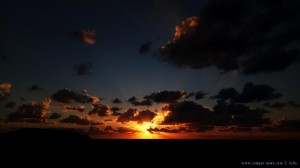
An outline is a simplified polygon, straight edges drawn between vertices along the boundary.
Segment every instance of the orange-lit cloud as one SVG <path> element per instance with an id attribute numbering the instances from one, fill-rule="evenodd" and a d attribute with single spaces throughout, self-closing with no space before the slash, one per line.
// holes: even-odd
<path id="1" fill-rule="evenodd" d="M 3 100 L 10 95 L 10 90 L 12 85 L 8 83 L 0 83 L 0 100 Z"/>
<path id="2" fill-rule="evenodd" d="M 138 124 L 141 124 L 145 122 L 151 122 L 155 116 L 157 114 L 153 112 L 148 109 L 145 110 L 143 110 L 138 113 L 133 119 L 135 122 L 136 120 Z"/>
<path id="3" fill-rule="evenodd" d="M 127 111 L 119 116 L 117 120 L 117 122 L 121 122 L 124 123 L 132 121 L 137 114 L 137 109 L 134 109 L 131 108 L 127 109 Z"/>
<path id="4" fill-rule="evenodd" d="M 108 116 L 113 114 L 113 113 L 110 109 L 109 105 L 105 104 L 94 104 L 92 105 L 93 109 L 89 112 L 89 115 L 105 116 Z"/>
<path id="5" fill-rule="evenodd" d="M 96 31 L 94 30 L 79 30 L 81 31 L 77 31 L 73 33 L 74 36 L 79 39 L 83 42 L 89 45 L 94 45 L 96 42 Z"/>
<path id="6" fill-rule="evenodd" d="M 121 122 L 124 123 L 132 121 L 136 121 L 139 124 L 143 124 L 145 122 L 151 122 L 154 118 L 156 115 L 156 113 L 151 111 L 148 109 L 137 112 L 137 109 L 135 109 L 129 108 L 126 112 L 122 114 L 118 117 L 117 122 Z"/>
<path id="7" fill-rule="evenodd" d="M 74 106 L 76 107 L 68 106 L 64 106 L 64 110 L 65 112 L 72 111 L 76 111 L 83 112 L 85 110 L 85 106 L 81 106 L 83 105 L 79 106 Z"/>
<path id="8" fill-rule="evenodd" d="M 47 113 L 50 106 L 51 100 L 52 99 L 46 99 L 46 100 L 40 103 L 34 102 L 32 102 L 28 104 L 24 104 L 17 109 L 16 112 L 9 114 L 7 118 L 8 121 L 19 121 L 38 122 L 45 122 L 47 118 Z"/>
<path id="9" fill-rule="evenodd" d="M 195 17 L 190 17 L 182 21 L 181 24 L 175 27 L 175 31 L 176 31 L 174 36 L 173 41 L 175 41 L 185 36 L 190 34 L 191 33 L 196 29 L 199 24 L 199 18 L 194 16 Z"/>

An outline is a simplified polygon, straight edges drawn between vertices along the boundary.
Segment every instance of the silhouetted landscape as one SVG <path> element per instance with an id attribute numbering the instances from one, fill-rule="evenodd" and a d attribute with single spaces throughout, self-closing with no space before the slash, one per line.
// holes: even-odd
<path id="1" fill-rule="evenodd" d="M 26 162 L 35 163 L 35 158 L 26 153 L 32 151 L 38 156 L 52 152 L 56 154 L 46 157 L 45 163 L 54 162 L 64 160 L 69 152 L 80 157 L 68 162 L 79 163 L 81 157 L 96 152 L 95 159 L 88 162 L 97 162 L 97 166 L 103 166 L 107 159 L 97 156 L 101 154 L 113 160 L 112 164 L 127 156 L 132 158 L 121 162 L 137 165 L 135 157 L 140 156 L 145 165 L 156 164 L 157 159 L 171 162 L 187 160 L 195 167 L 202 167 L 201 162 L 209 158 L 215 160 L 211 163 L 221 163 L 219 159 L 228 156 L 236 166 L 246 166 L 258 164 L 283 164 L 292 166 L 298 158 L 291 153 L 299 151 L 300 129 L 300 0 L 147 0 L 142 1 L 100 0 L 55 0 L 0 0 L 1 31 L 0 38 L 0 146 L 7 149 L 4 153 L 10 153 L 9 158 L 29 156 Z M 165 155 L 170 155 L 174 158 L 167 160 Z"/>

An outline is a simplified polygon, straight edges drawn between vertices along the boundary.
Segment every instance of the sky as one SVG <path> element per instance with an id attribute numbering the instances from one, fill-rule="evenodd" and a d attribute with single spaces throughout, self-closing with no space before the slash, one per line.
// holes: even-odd
<path id="1" fill-rule="evenodd" d="M 12 129 L 28 127 L 70 129 L 89 134 L 94 138 L 177 138 L 216 139 L 220 138 L 245 139 L 253 137 L 274 139 L 281 137 L 288 139 L 299 138 L 300 122 L 300 81 L 299 77 L 300 23 L 299 1 L 295 0 L 258 1 L 218 0 L 177 0 L 123 1 L 119 0 L 51 1 L 41 1 L 1 0 L 0 5 L 0 16 L 2 24 L 0 30 L 0 101 L 1 133 Z"/>

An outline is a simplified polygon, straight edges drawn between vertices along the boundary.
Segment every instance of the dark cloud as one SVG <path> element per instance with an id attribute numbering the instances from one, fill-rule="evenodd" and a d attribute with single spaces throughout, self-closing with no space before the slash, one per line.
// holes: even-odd
<path id="1" fill-rule="evenodd" d="M 281 97 L 283 96 L 279 93 L 277 93 L 275 89 L 267 85 L 254 85 L 253 83 L 249 82 L 244 85 L 243 90 L 241 93 L 237 92 L 234 88 L 230 88 L 222 89 L 219 91 L 218 95 L 211 97 L 214 99 L 218 99 L 224 101 L 230 100 L 231 102 L 242 103 L 249 103 L 257 101 L 258 102 L 274 99 L 276 99 Z"/>
<path id="2" fill-rule="evenodd" d="M 92 105 L 93 109 L 89 112 L 89 115 L 105 116 L 108 116 L 112 114 L 112 111 L 111 111 L 109 106 L 106 104 L 94 104 Z"/>
<path id="3" fill-rule="evenodd" d="M 212 114 L 210 110 L 206 108 L 205 108 L 201 105 L 196 104 L 195 102 L 189 101 L 185 101 L 183 102 L 167 105 L 164 110 L 170 111 L 170 113 L 166 116 L 164 121 L 163 124 L 169 124 L 184 123 L 203 122 L 203 124 L 209 123 L 212 117 Z"/>
<path id="4" fill-rule="evenodd" d="M 130 103 L 134 106 L 152 106 L 152 102 L 149 100 L 145 100 L 141 101 L 134 101 Z"/>
<path id="5" fill-rule="evenodd" d="M 196 92 L 195 95 L 195 100 L 199 100 L 204 98 L 204 97 L 208 94 L 203 91 L 198 91 L 200 92 Z"/>
<path id="6" fill-rule="evenodd" d="M 113 119 L 105 119 L 104 122 L 109 122 L 113 121 Z"/>
<path id="7" fill-rule="evenodd" d="M 3 62 L 8 60 L 8 56 L 4 55 L 0 56 L 0 61 L 4 61 Z"/>
<path id="8" fill-rule="evenodd" d="M 244 63 L 244 68 L 243 73 L 246 74 L 256 74 L 260 72 L 271 72 L 283 70 L 290 66 L 291 65 L 296 62 L 299 57 L 299 49 L 295 50 L 287 51 L 283 49 L 274 49 L 272 50 L 268 50 L 264 52 L 261 52 L 255 56 L 250 58 L 246 61 Z"/>
<path id="9" fill-rule="evenodd" d="M 274 99 L 282 97 L 283 96 L 279 93 L 277 93 L 275 89 L 267 85 L 255 85 L 250 82 L 246 84 L 245 83 L 242 93 L 237 95 L 236 97 L 232 99 L 235 102 L 244 103 L 248 103 L 256 101 L 258 102 L 266 100 Z"/>
<path id="10" fill-rule="evenodd" d="M 195 96 L 195 93 L 193 92 L 188 93 L 184 91 L 182 94 L 184 96 L 181 96 L 185 99 L 188 99 Z"/>
<path id="11" fill-rule="evenodd" d="M 146 130 L 149 131 L 151 133 L 159 132 L 172 133 L 178 133 L 184 131 L 184 129 L 177 129 L 163 128 L 150 128 Z"/>
<path id="12" fill-rule="evenodd" d="M 85 108 L 85 106 L 73 106 L 75 107 L 69 106 L 64 106 L 64 111 L 75 111 L 84 112 Z"/>
<path id="13" fill-rule="evenodd" d="M 11 101 L 5 104 L 6 109 L 7 108 L 14 108 L 16 106 L 16 102 Z"/>
<path id="14" fill-rule="evenodd" d="M 108 132 L 103 130 L 102 129 L 98 127 L 92 126 L 91 128 L 90 126 L 87 132 L 89 135 L 95 135 L 108 134 Z"/>
<path id="15" fill-rule="evenodd" d="M 212 109 L 214 109 L 213 114 L 215 115 L 214 118 L 214 125 L 220 125 L 218 126 L 227 125 L 233 125 L 252 126 L 271 123 L 270 122 L 269 118 L 264 118 L 264 114 L 269 113 L 269 112 L 263 109 L 259 108 L 253 109 L 255 108 L 249 108 L 249 107 L 242 104 L 229 103 L 229 104 L 226 103 L 222 101 L 218 101 L 218 104 Z"/>
<path id="16" fill-rule="evenodd" d="M 122 114 L 118 117 L 117 122 L 121 122 L 124 123 L 132 121 L 137 121 L 138 124 L 142 124 L 144 122 L 151 122 L 154 117 L 155 117 L 156 113 L 149 110 L 150 109 L 143 110 L 139 112 L 137 112 L 137 109 L 135 109 L 129 108 L 126 112 Z"/>
<path id="17" fill-rule="evenodd" d="M 212 97 L 213 99 L 217 99 L 224 100 L 224 101 L 232 99 L 238 95 L 238 92 L 233 88 L 224 88 L 226 89 L 221 89 L 218 94 L 218 95 Z"/>
<path id="18" fill-rule="evenodd" d="M 177 91 L 161 91 L 163 92 L 153 93 L 150 95 L 146 95 L 144 98 L 144 99 L 149 100 L 151 100 L 157 103 L 173 103 L 182 98 L 184 98 L 185 93 L 183 92 L 184 93 Z"/>
<path id="19" fill-rule="evenodd" d="M 129 108 L 126 112 L 122 114 L 118 117 L 117 122 L 123 122 L 121 123 L 129 122 L 133 120 L 137 113 L 137 109 L 135 109 Z"/>
<path id="20" fill-rule="evenodd" d="M 118 133 L 137 133 L 138 131 L 134 129 L 126 127 L 118 127 L 114 129 L 112 126 L 107 126 L 103 129 L 104 128 L 94 127 L 90 127 L 88 131 L 88 134 L 93 135 L 105 134 Z"/>
<path id="21" fill-rule="evenodd" d="M 277 127 L 278 129 L 286 131 L 294 131 L 299 132 L 300 130 L 300 120 L 290 120 L 284 119 L 286 120 L 282 120 L 280 121 L 278 126 Z"/>
<path id="22" fill-rule="evenodd" d="M 76 38 L 80 40 L 84 43 L 88 44 L 89 45 L 94 45 L 96 42 L 96 31 L 94 30 L 82 30 L 78 31 L 73 32 L 72 36 L 73 35 Z"/>
<path id="23" fill-rule="evenodd" d="M 214 128 L 214 126 L 207 124 L 203 124 L 203 122 L 193 122 L 195 123 L 191 123 L 187 124 L 187 127 L 185 131 L 188 132 L 205 132 L 212 131 Z"/>
<path id="24" fill-rule="evenodd" d="M 173 39 L 161 48 L 160 52 L 159 59 L 166 62 L 174 64 L 180 68 L 184 68 L 201 69 L 207 67 L 214 66 L 221 70 L 226 72 L 232 70 L 239 69 L 245 74 L 254 74 L 262 72 L 270 72 L 279 71 L 285 69 L 297 61 L 299 57 L 300 17 L 298 10 L 300 7 L 300 2 L 296 0 L 286 1 L 275 0 L 277 1 L 259 0 L 248 1 L 230 0 L 225 1 L 217 0 L 213 0 L 203 10 L 198 17 L 190 17 L 183 21 L 180 25 L 176 26 L 176 32 Z"/>
<path id="25" fill-rule="evenodd" d="M 286 107 L 287 104 L 286 103 L 276 102 L 272 104 L 268 103 L 262 104 L 267 107 L 272 108 L 279 110 L 285 107 Z"/>
<path id="26" fill-rule="evenodd" d="M 32 85 L 29 89 L 28 87 L 28 91 L 43 91 L 43 89 L 37 85 Z"/>
<path id="27" fill-rule="evenodd" d="M 295 101 L 290 101 L 288 102 L 289 106 L 297 108 L 300 107 L 300 103 L 297 104 Z"/>
<path id="28" fill-rule="evenodd" d="M 32 102 L 29 104 L 24 104 L 19 107 L 14 113 L 11 113 L 7 116 L 7 120 L 10 121 L 19 121 L 38 122 L 45 122 L 47 117 L 47 112 L 50 105 L 51 101 L 50 99 L 46 99 L 44 102 L 40 103 Z"/>
<path id="29" fill-rule="evenodd" d="M 117 130 L 116 128 L 115 132 L 124 133 L 137 133 L 138 131 L 134 129 L 126 127 L 117 127 Z"/>
<path id="30" fill-rule="evenodd" d="M 121 115 L 121 113 L 117 112 L 121 110 L 121 108 L 117 107 L 112 107 L 110 110 L 114 113 L 111 115 L 117 116 Z"/>
<path id="31" fill-rule="evenodd" d="M 57 113 L 54 113 L 50 115 L 48 119 L 57 119 L 61 117 L 61 115 Z"/>
<path id="32" fill-rule="evenodd" d="M 227 103 L 224 101 L 219 100 L 217 105 L 215 105 L 212 111 L 192 101 L 187 101 L 166 105 L 162 109 L 162 111 L 169 111 L 168 115 L 164 118 L 163 125 L 176 124 L 182 123 L 186 125 L 187 131 L 196 132 L 202 132 L 209 131 L 213 130 L 215 126 L 228 126 L 233 125 L 246 127 L 250 127 L 267 124 L 270 124 L 270 119 L 264 117 L 264 115 L 269 112 L 260 108 L 251 108 L 242 104 L 231 103 Z"/>
<path id="33" fill-rule="evenodd" d="M 117 98 L 111 101 L 114 102 L 112 103 L 119 104 L 123 102 L 119 99 Z"/>
<path id="34" fill-rule="evenodd" d="M 26 101 L 26 98 L 24 97 L 20 97 L 21 102 L 22 101 Z"/>
<path id="35" fill-rule="evenodd" d="M 222 132 L 248 132 L 252 131 L 252 127 L 242 126 L 230 126 L 232 127 L 227 127 L 223 129 L 219 130 Z"/>
<path id="36" fill-rule="evenodd" d="M 10 90 L 12 85 L 8 83 L 0 83 L 0 101 L 3 100 L 5 100 L 9 95 L 10 97 Z"/>
<path id="37" fill-rule="evenodd" d="M 93 126 L 97 126 L 104 125 L 104 122 L 99 122 L 91 121 L 91 125 Z"/>
<path id="38" fill-rule="evenodd" d="M 144 122 L 151 122 L 154 117 L 155 117 L 156 113 L 153 112 L 148 109 L 141 111 L 132 119 L 135 121 L 137 121 L 138 124 L 142 124 Z"/>
<path id="39" fill-rule="evenodd" d="M 98 124 L 101 122 L 96 122 L 92 120 L 87 117 L 82 117 L 75 115 L 70 115 L 70 116 L 64 119 L 60 120 L 60 122 L 65 123 L 71 123 L 79 125 L 100 125 L 102 124 Z"/>
<path id="40" fill-rule="evenodd" d="M 105 131 L 113 131 L 114 130 L 112 126 L 106 126 L 104 130 Z"/>
<path id="41" fill-rule="evenodd" d="M 91 96 L 87 94 L 86 95 L 82 95 L 75 92 L 69 89 L 63 89 L 58 91 L 51 96 L 51 98 L 55 101 L 62 103 L 95 103 L 99 101 L 100 100 L 96 97 Z"/>
<path id="42" fill-rule="evenodd" d="M 128 102 L 133 102 L 137 101 L 137 98 L 134 96 L 130 98 L 129 97 Z"/>
<path id="43" fill-rule="evenodd" d="M 85 75 L 87 75 L 92 67 L 92 63 L 88 62 L 86 63 L 81 63 L 74 66 L 73 68 L 76 72 L 76 75 L 80 76 Z"/>
<path id="44" fill-rule="evenodd" d="M 150 51 L 152 43 L 153 42 L 149 41 L 141 45 L 139 49 L 139 53 L 143 55 L 144 54 L 148 53 Z"/>
<path id="45" fill-rule="evenodd" d="M 260 128 L 262 130 L 260 131 L 271 132 L 299 132 L 300 130 L 300 120 L 289 120 L 285 118 L 286 119 L 280 120 L 275 124 L 271 125 L 267 125 Z"/>

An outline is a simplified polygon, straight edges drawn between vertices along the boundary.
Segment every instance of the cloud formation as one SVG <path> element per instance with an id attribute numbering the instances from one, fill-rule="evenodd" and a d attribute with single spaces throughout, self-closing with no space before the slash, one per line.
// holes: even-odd
<path id="1" fill-rule="evenodd" d="M 16 106 L 16 102 L 12 101 L 11 101 L 5 104 L 6 109 L 7 108 L 14 108 Z"/>
<path id="2" fill-rule="evenodd" d="M 84 112 L 85 108 L 85 106 L 81 106 L 83 105 L 79 106 L 73 106 L 75 107 L 71 106 L 64 106 L 64 111 L 75 111 Z"/>
<path id="3" fill-rule="evenodd" d="M 249 108 L 248 106 L 241 104 L 230 103 L 226 103 L 222 101 L 219 101 L 217 105 L 212 109 L 214 109 L 213 114 L 215 115 L 214 118 L 214 125 L 222 126 L 223 125 L 227 125 L 225 126 L 231 125 L 252 126 L 271 123 L 270 122 L 269 118 L 264 118 L 264 114 L 269 113 L 269 112 L 261 108 Z"/>
<path id="4" fill-rule="evenodd" d="M 118 117 L 117 122 L 121 122 L 124 123 L 132 121 L 136 121 L 138 124 L 142 124 L 144 122 L 151 122 L 156 115 L 156 113 L 148 109 L 137 112 L 137 109 L 134 109 L 130 108 L 124 113 L 123 113 Z"/>
<path id="5" fill-rule="evenodd" d="M 117 98 L 111 101 L 114 102 L 112 103 L 119 104 L 123 102 L 119 99 Z"/>
<path id="6" fill-rule="evenodd" d="M 43 89 L 37 85 L 32 85 L 29 89 L 28 87 L 28 91 L 43 91 Z"/>
<path id="7" fill-rule="evenodd" d="M 121 113 L 117 112 L 121 110 L 121 108 L 117 107 L 113 107 L 109 109 L 114 113 L 111 115 L 117 116 L 121 115 Z"/>
<path id="8" fill-rule="evenodd" d="M 137 101 L 137 98 L 134 96 L 130 98 L 129 97 L 128 102 L 133 102 Z"/>
<path id="9" fill-rule="evenodd" d="M 61 117 L 61 115 L 57 113 L 52 113 L 49 117 L 48 119 L 54 119 L 52 120 L 57 119 Z"/>
<path id="10" fill-rule="evenodd" d="M 81 63 L 74 66 L 73 68 L 78 76 L 87 75 L 92 67 L 92 63 L 88 62 L 86 63 Z"/>
<path id="11" fill-rule="evenodd" d="M 50 105 L 51 101 L 50 99 L 46 99 L 45 101 L 40 103 L 34 102 L 32 102 L 28 104 L 24 104 L 19 107 L 14 113 L 10 113 L 7 117 L 7 120 L 10 121 L 19 121 L 38 122 L 45 122 L 47 115 L 46 115 Z"/>
<path id="12" fill-rule="evenodd" d="M 93 109 L 87 114 L 92 115 L 103 116 L 107 116 L 112 115 L 112 111 L 111 111 L 109 106 L 106 104 L 94 104 L 92 105 Z"/>
<path id="13" fill-rule="evenodd" d="M 85 116 L 86 117 L 82 117 L 75 115 L 70 115 L 70 116 L 64 119 L 60 120 L 60 122 L 65 123 L 71 123 L 79 125 L 101 125 L 104 123 L 94 121 Z"/>
<path id="14" fill-rule="evenodd" d="M 149 41 L 141 45 L 139 49 L 139 53 L 142 55 L 148 53 L 150 51 L 152 43 L 153 42 Z"/>
<path id="15" fill-rule="evenodd" d="M 0 58 L 1 63 L 3 60 L 3 62 L 8 60 L 8 56 L 4 55 L 1 55 Z"/>
<path id="16" fill-rule="evenodd" d="M 11 84 L 7 83 L 0 83 L 0 101 L 3 100 L 5 100 L 9 95 L 10 97 L 10 90 L 12 86 Z"/>
<path id="17" fill-rule="evenodd" d="M 78 39 L 82 41 L 82 42 L 87 44 L 90 45 L 94 45 L 96 42 L 96 31 L 94 30 L 79 30 L 81 31 L 77 31 L 73 32 L 73 36 Z"/>
<path id="18" fill-rule="evenodd" d="M 144 122 L 151 122 L 155 116 L 157 114 L 153 112 L 148 109 L 145 110 L 143 110 L 138 113 L 133 119 L 133 121 L 137 121 L 138 124 L 142 124 Z"/>
<path id="19" fill-rule="evenodd" d="M 276 102 L 272 104 L 270 103 L 264 103 L 263 105 L 267 107 L 272 108 L 279 110 L 280 110 L 285 107 L 286 107 L 287 104 L 286 103 Z"/>
<path id="20" fill-rule="evenodd" d="M 134 106 L 152 106 L 152 102 L 149 100 L 145 100 L 141 101 L 134 101 L 130 103 Z"/>
<path id="21" fill-rule="evenodd" d="M 166 111 L 170 111 L 170 112 L 165 118 L 163 122 L 163 124 L 167 124 L 186 123 L 201 122 L 206 123 L 210 122 L 212 115 L 211 111 L 209 109 L 205 108 L 201 105 L 194 103 L 196 102 L 190 101 L 185 101 L 178 103 L 170 104 L 164 107 L 165 112 Z"/>
<path id="22" fill-rule="evenodd" d="M 154 133 L 158 132 L 173 133 L 178 133 L 183 131 L 186 129 L 172 129 L 165 127 L 167 128 L 150 128 L 146 130 L 149 131 L 151 133 L 153 133 L 154 131 Z"/>
<path id="23" fill-rule="evenodd" d="M 293 107 L 298 108 L 300 107 L 300 103 L 297 104 L 295 101 L 290 101 L 288 102 L 289 106 Z"/>
<path id="24" fill-rule="evenodd" d="M 53 100 L 62 103 L 95 103 L 99 101 L 99 99 L 97 97 L 91 96 L 87 94 L 83 95 L 77 93 L 69 89 L 62 89 L 64 90 L 60 90 L 53 94 L 51 97 Z"/>
<path id="25" fill-rule="evenodd" d="M 249 2 L 234 0 L 226 1 L 216 0 L 211 2 L 203 10 L 198 17 L 191 17 L 183 20 L 181 24 L 176 26 L 174 38 L 161 48 L 158 58 L 163 61 L 173 64 L 180 68 L 184 68 L 201 69 L 207 67 L 213 66 L 225 72 L 238 69 L 246 75 L 264 72 L 273 72 L 283 70 L 295 63 L 299 60 L 300 17 L 298 10 L 300 7 L 300 1 L 278 1 L 256 0 Z"/>
<path id="26" fill-rule="evenodd" d="M 195 100 L 199 100 L 205 98 L 205 96 L 208 94 L 203 91 L 198 91 L 200 92 L 196 92 L 195 95 Z"/>
<path id="27" fill-rule="evenodd" d="M 216 99 L 223 100 L 223 101 L 230 100 L 237 96 L 238 94 L 238 92 L 233 88 L 223 88 L 225 89 L 221 89 L 218 94 L 218 95 L 212 97 L 212 99 Z"/>
<path id="28" fill-rule="evenodd" d="M 151 100 L 157 103 L 173 103 L 177 101 L 182 98 L 184 98 L 185 93 L 184 92 L 174 91 L 163 91 L 161 92 L 153 93 L 150 95 L 146 95 L 144 98 L 144 99 L 149 100 Z"/>
<path id="29" fill-rule="evenodd" d="M 127 111 L 119 116 L 117 120 L 117 122 L 121 122 L 124 123 L 129 122 L 133 120 L 137 113 L 137 109 L 134 109 L 130 108 L 128 109 L 127 110 Z"/>
<path id="30" fill-rule="evenodd" d="M 282 97 L 283 96 L 279 93 L 277 93 L 275 89 L 267 85 L 254 85 L 254 84 L 250 82 L 245 84 L 243 89 L 242 93 L 237 95 L 233 100 L 233 101 L 241 103 L 248 103 L 256 101 L 258 102 L 266 100 L 274 99 Z"/>
<path id="31" fill-rule="evenodd" d="M 211 97 L 214 99 L 216 99 L 224 101 L 230 100 L 232 102 L 240 103 L 244 103 L 259 102 L 268 100 L 275 99 L 282 97 L 282 94 L 278 93 L 277 93 L 275 89 L 267 85 L 254 85 L 253 83 L 249 82 L 245 84 L 241 93 L 237 92 L 234 88 L 229 88 L 221 89 L 218 94 L 218 95 Z"/>

